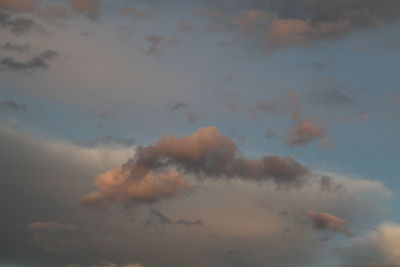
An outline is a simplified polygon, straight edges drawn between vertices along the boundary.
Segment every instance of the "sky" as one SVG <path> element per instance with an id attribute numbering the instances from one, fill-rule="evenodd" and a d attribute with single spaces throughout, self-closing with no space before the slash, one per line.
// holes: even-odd
<path id="1" fill-rule="evenodd" d="M 398 152 L 400 148 L 400 0 L 151 0 L 0 0 L 0 187 L 2 215 L 0 219 L 0 267 L 158 267 L 199 266 L 232 267 L 246 266 L 297 267 L 400 267 L 400 189 Z"/>

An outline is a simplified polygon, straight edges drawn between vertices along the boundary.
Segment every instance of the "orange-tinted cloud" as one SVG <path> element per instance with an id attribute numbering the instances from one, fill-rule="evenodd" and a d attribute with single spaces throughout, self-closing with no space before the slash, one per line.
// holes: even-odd
<path id="1" fill-rule="evenodd" d="M 39 1 L 35 0 L 0 0 L 0 8 L 2 8 L 13 11 L 31 11 L 37 3 Z"/>
<path id="2" fill-rule="evenodd" d="M 107 210 L 115 202 L 121 203 L 128 207 L 145 203 L 150 204 L 161 200 L 179 196 L 187 192 L 190 188 L 188 183 L 179 172 L 175 171 L 153 172 L 145 170 L 140 170 L 140 167 L 132 169 L 126 168 L 115 168 L 97 177 L 96 184 L 98 190 L 81 198 L 80 204 L 89 210 Z M 135 180 L 135 175 L 137 176 L 142 172 L 147 173 Z"/>
<path id="3" fill-rule="evenodd" d="M 324 138 L 325 134 L 325 129 L 314 122 L 310 120 L 302 120 L 292 129 L 291 130 L 290 135 L 288 139 L 286 141 L 288 146 L 305 145 L 307 145 L 316 139 L 320 139 Z"/>
<path id="4" fill-rule="evenodd" d="M 70 3 L 74 10 L 78 12 L 87 16 L 92 19 L 96 19 L 98 17 L 100 10 L 100 1 L 98 0 L 70 0 Z"/>
<path id="5" fill-rule="evenodd" d="M 253 181 L 272 181 L 277 185 L 299 185 L 302 181 L 302 177 L 311 173 L 307 168 L 289 157 L 269 156 L 264 156 L 259 159 L 248 159 L 241 156 L 241 152 L 233 141 L 228 137 L 220 134 L 216 127 L 204 127 L 183 138 L 176 137 L 172 135 L 166 135 L 153 145 L 145 146 L 139 146 L 136 151 L 136 156 L 119 168 L 115 168 L 98 177 L 96 181 L 97 191 L 87 195 L 81 200 L 81 204 L 85 207 L 92 210 L 106 210 L 114 203 L 121 203 L 126 206 L 130 206 L 156 202 L 165 199 L 182 195 L 190 189 L 188 183 L 180 173 L 191 174 L 196 177 L 213 178 L 223 177 L 228 178 L 236 177 Z"/>
<path id="6" fill-rule="evenodd" d="M 353 234 L 346 226 L 346 221 L 329 213 L 321 213 L 314 211 L 309 211 L 308 214 L 311 219 L 312 219 L 313 225 L 317 230 L 326 231 L 332 231 L 341 233 L 347 236 L 352 236 Z"/>

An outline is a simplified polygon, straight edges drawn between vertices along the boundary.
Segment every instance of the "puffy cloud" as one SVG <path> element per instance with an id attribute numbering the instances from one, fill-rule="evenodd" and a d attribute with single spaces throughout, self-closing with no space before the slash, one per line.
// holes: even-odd
<path id="1" fill-rule="evenodd" d="M 345 225 L 346 223 L 344 220 L 329 213 L 321 213 L 314 211 L 309 211 L 308 214 L 312 220 L 313 224 L 313 225 L 317 230 L 326 231 L 330 231 L 339 232 L 343 234 L 348 236 L 352 236 L 354 234 L 348 229 L 347 229 Z"/>
<path id="2" fill-rule="evenodd" d="M 390 222 L 384 222 L 372 231 L 368 232 L 365 236 L 362 236 L 354 240 L 350 246 L 344 246 L 343 251 L 343 266 L 358 266 L 362 267 L 373 266 L 386 266 L 395 267 L 399 266 L 400 258 L 400 253 L 399 249 L 400 245 L 400 225 Z"/>
<path id="3" fill-rule="evenodd" d="M 156 202 L 166 198 L 182 195 L 190 188 L 187 182 L 179 172 L 195 175 L 197 177 L 224 177 L 228 178 L 239 177 L 246 180 L 255 181 L 272 181 L 279 186 L 292 185 L 300 185 L 304 176 L 311 174 L 310 170 L 290 157 L 264 156 L 259 159 L 248 159 L 240 156 L 240 152 L 237 146 L 229 137 L 221 135 L 216 127 L 207 127 L 199 129 L 187 137 L 181 138 L 170 135 L 166 135 L 153 145 L 137 147 L 135 158 L 130 160 L 121 167 L 112 169 L 104 174 L 97 177 L 96 186 L 98 190 L 86 196 L 81 200 L 81 204 L 89 209 L 100 210 L 108 209 L 114 203 L 121 203 L 127 206 Z M 179 171 L 169 171 L 171 167 L 175 168 Z"/>
<path id="4" fill-rule="evenodd" d="M 2 8 L 13 11 L 31 11 L 34 7 L 38 1 L 36 0 L 0 0 L 0 8 Z"/>
<path id="5" fill-rule="evenodd" d="M 278 116 L 288 116 L 290 120 L 292 120 L 294 124 L 293 128 L 289 128 L 289 136 L 285 140 L 287 145 L 291 147 L 302 145 L 304 146 L 318 140 L 325 146 L 330 146 L 330 141 L 326 135 L 326 131 L 323 126 L 319 125 L 320 121 L 316 119 L 312 119 L 304 115 L 299 96 L 294 93 L 290 93 L 277 100 L 260 102 L 259 102 L 256 109 Z M 270 132 L 269 137 L 276 137 L 276 135 Z"/>
<path id="6" fill-rule="evenodd" d="M 29 72 L 33 70 L 39 69 L 46 70 L 50 67 L 48 63 L 48 61 L 58 56 L 58 53 L 52 50 L 47 50 L 33 57 L 29 60 L 24 62 L 20 61 L 17 60 L 11 57 L 7 57 L 3 58 L 0 59 L 0 72 L 3 71 L 18 71 Z"/>
<path id="7" fill-rule="evenodd" d="M 309 145 L 308 144 L 316 139 L 323 139 L 325 135 L 325 129 L 322 127 L 309 120 L 302 120 L 292 129 L 291 130 L 289 138 L 286 141 L 289 146 L 305 145 Z"/>
<path id="8" fill-rule="evenodd" d="M 179 196 L 188 191 L 190 187 L 188 183 L 179 172 L 173 171 L 156 172 L 146 171 L 145 175 L 136 180 L 132 179 L 132 175 L 137 175 L 142 171 L 139 166 L 137 170 L 138 174 L 134 173 L 125 168 L 115 168 L 97 177 L 96 184 L 98 191 L 88 194 L 79 201 L 84 207 L 90 210 L 107 210 L 115 202 L 122 203 L 126 206 L 138 205 L 146 203 L 153 203 L 161 200 Z"/>
<path id="9" fill-rule="evenodd" d="M 98 17 L 100 10 L 100 1 L 98 0 L 70 0 L 71 5 L 75 10 L 76 11 L 85 15 L 91 19 L 95 19 Z"/>

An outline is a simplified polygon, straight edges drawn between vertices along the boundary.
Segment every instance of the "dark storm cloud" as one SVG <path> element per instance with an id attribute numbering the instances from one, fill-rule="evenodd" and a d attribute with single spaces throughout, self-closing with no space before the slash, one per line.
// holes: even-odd
<path id="1" fill-rule="evenodd" d="M 183 178 L 182 174 L 193 175 L 199 178 L 227 178 L 236 177 L 251 181 L 272 181 L 278 186 L 300 186 L 303 182 L 303 177 L 312 174 L 310 170 L 290 157 L 270 156 L 263 156 L 259 159 L 249 159 L 242 156 L 240 151 L 234 142 L 228 137 L 220 134 L 216 127 L 207 127 L 199 129 L 187 137 L 181 138 L 170 135 L 166 135 L 153 145 L 137 147 L 135 157 L 119 168 L 115 168 L 99 176 L 96 181 L 97 191 L 87 195 L 80 202 L 84 207 L 90 210 L 106 210 L 116 203 L 120 203 L 128 207 L 143 204 L 149 204 L 170 198 L 180 196 L 189 190 L 188 182 Z M 171 171 L 172 167 L 177 171 Z"/>
<path id="2" fill-rule="evenodd" d="M 42 26 L 34 21 L 33 19 L 21 16 L 16 17 L 6 13 L 0 11 L 0 27 L 7 29 L 16 35 L 19 35 L 29 33 L 33 31 L 43 32 L 44 30 L 43 26 Z"/>
<path id="3" fill-rule="evenodd" d="M 26 61 L 19 61 L 14 58 L 10 57 L 0 58 L 0 72 L 3 71 L 19 71 L 28 72 L 39 69 L 43 70 L 47 70 L 50 66 L 49 67 L 48 61 L 58 56 L 58 53 L 52 50 L 46 50 L 38 55 L 31 58 L 30 60 Z"/>

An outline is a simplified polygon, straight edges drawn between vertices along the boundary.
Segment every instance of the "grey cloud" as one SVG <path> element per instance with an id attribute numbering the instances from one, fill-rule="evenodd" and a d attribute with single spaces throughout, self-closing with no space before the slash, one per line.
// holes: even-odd
<path id="1" fill-rule="evenodd" d="M 180 226 L 178 225 L 190 227 L 191 226 L 200 226 L 204 225 L 204 221 L 197 219 L 192 221 L 188 220 L 180 219 L 175 220 L 171 219 L 164 214 L 158 210 L 154 209 L 152 209 L 149 213 L 145 223 L 146 227 L 150 227 L 156 229 L 167 226 Z"/>
<path id="2" fill-rule="evenodd" d="M 104 145 L 108 146 L 113 145 L 118 145 L 122 146 L 131 147 L 136 143 L 136 140 L 132 138 L 122 138 L 110 136 L 104 136 L 104 137 L 92 140 L 84 141 L 77 141 L 77 144 L 87 147 L 95 147 Z"/>
<path id="3" fill-rule="evenodd" d="M 24 53 L 22 52 L 27 52 L 31 51 L 32 47 L 30 45 L 26 44 L 20 45 L 22 44 L 15 44 L 8 42 L 4 43 L 6 44 L 0 45 L 0 49 L 2 49 L 8 51 L 12 51 L 19 52 Z"/>
<path id="4" fill-rule="evenodd" d="M 216 21 L 224 27 L 232 29 L 241 30 L 245 36 L 249 36 L 261 40 L 264 46 L 270 49 L 282 48 L 294 45 L 304 45 L 318 40 L 338 38 L 357 30 L 379 26 L 397 19 L 400 17 L 400 3 L 395 0 L 386 0 L 382 1 L 368 0 L 340 0 L 336 1 L 322 0 L 311 1 L 307 0 L 294 1 L 286 0 L 255 0 L 244 3 L 237 1 L 233 1 L 228 5 L 211 5 L 207 8 L 203 7 L 200 13 L 203 17 Z"/>
<path id="5" fill-rule="evenodd" d="M 177 45 L 178 41 L 177 39 L 173 38 L 167 38 L 160 35 L 151 34 L 145 36 L 145 41 L 149 44 L 146 50 L 146 54 L 149 56 L 159 56 L 163 48 L 170 47 L 170 46 Z"/>
<path id="6" fill-rule="evenodd" d="M 19 61 L 14 58 L 10 57 L 1 58 L 0 61 L 0 71 L 19 71 L 28 72 L 28 73 L 33 70 L 39 69 L 46 70 L 50 67 L 48 63 L 48 61 L 58 56 L 58 53 L 52 50 L 47 50 L 31 58 L 30 60 L 26 61 Z"/>
<path id="7" fill-rule="evenodd" d="M 179 102 L 174 102 L 168 103 L 168 106 L 167 104 L 169 110 L 173 111 L 184 108 L 186 108 L 190 105 L 186 102 L 182 102 L 178 101 Z"/>
<path id="8" fill-rule="evenodd" d="M 6 100 L 4 101 L 0 101 L 0 107 L 2 107 L 6 109 L 18 111 L 26 111 L 27 109 L 27 107 L 25 105 L 19 104 L 16 102 L 12 100 Z"/>
<path id="9" fill-rule="evenodd" d="M 33 19 L 21 16 L 16 17 L 9 14 L 8 13 L 0 12 L 0 27 L 8 29 L 8 30 L 16 35 L 19 35 L 32 32 L 33 31 L 45 31 L 43 27 L 39 24 L 34 21 Z"/>

